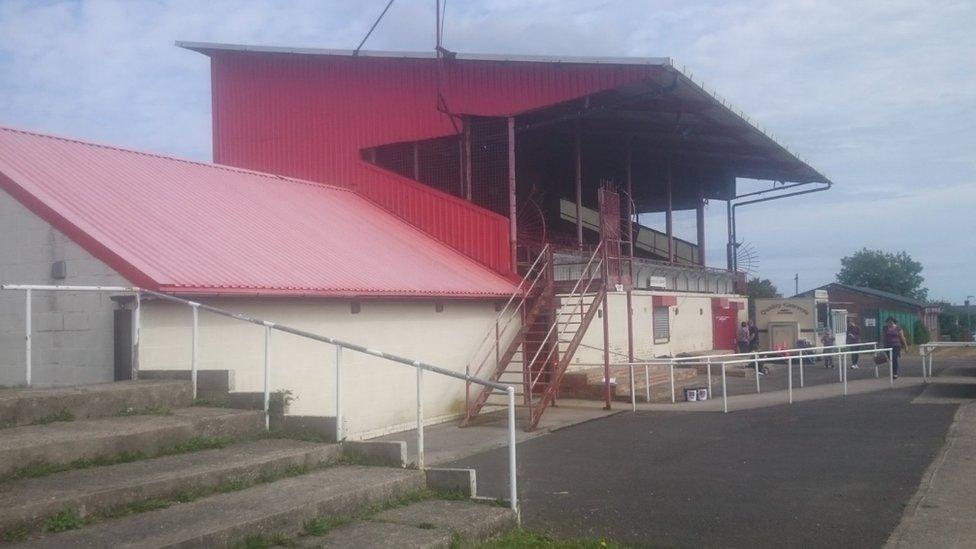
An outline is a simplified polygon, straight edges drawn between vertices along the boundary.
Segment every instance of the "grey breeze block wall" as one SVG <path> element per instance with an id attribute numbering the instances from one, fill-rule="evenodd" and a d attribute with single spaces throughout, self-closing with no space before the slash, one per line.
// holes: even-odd
<path id="1" fill-rule="evenodd" d="M 34 292 L 32 303 L 33 341 L 32 378 L 35 386 L 68 385 L 113 381 L 113 311 L 115 307 L 108 294 L 94 293 L 39 292 Z M 15 284 L 105 285 L 129 285 L 126 280 L 45 221 L 35 215 L 6 192 L 0 191 L 0 283 Z M 20 291 L 0 291 L 0 385 L 19 385 L 25 383 L 25 294 Z M 63 279 L 52 279 L 52 263 L 65 260 L 67 277 Z"/>

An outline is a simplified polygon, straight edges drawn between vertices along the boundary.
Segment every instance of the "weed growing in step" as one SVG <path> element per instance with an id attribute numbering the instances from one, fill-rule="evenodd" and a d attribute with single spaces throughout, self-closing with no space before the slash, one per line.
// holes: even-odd
<path id="1" fill-rule="evenodd" d="M 228 402 L 224 401 L 215 401 L 204 398 L 197 397 L 193 401 L 192 406 L 199 407 L 225 408 L 229 408 Z"/>
<path id="2" fill-rule="evenodd" d="M 42 526 L 42 531 L 53 533 L 77 529 L 83 527 L 86 523 L 85 519 L 81 518 L 75 510 L 71 509 L 66 509 L 52 516 L 45 520 Z"/>
<path id="3" fill-rule="evenodd" d="M 57 422 L 72 422 L 75 418 L 72 412 L 66 408 L 64 408 L 57 412 L 37 419 L 33 424 L 36 425 L 44 425 Z"/>
<path id="4" fill-rule="evenodd" d="M 416 527 L 420 529 L 422 529 L 431 530 L 436 529 L 436 525 L 432 523 L 428 522 L 422 522 L 416 525 Z"/>
<path id="5" fill-rule="evenodd" d="M 325 517 L 323 518 L 316 518 L 306 522 L 303 529 L 302 536 L 323 536 L 335 529 L 349 523 L 353 520 L 347 517 Z"/>
<path id="6" fill-rule="evenodd" d="M 172 415 L 172 411 L 167 407 L 159 405 L 149 405 L 151 406 L 139 407 L 128 407 L 115 413 L 116 417 L 137 416 L 147 415 L 158 416 L 165 416 Z"/>
<path id="7" fill-rule="evenodd" d="M 28 539 L 29 531 L 28 527 L 24 523 L 16 527 L 11 528 L 3 532 L 0 536 L 0 540 L 7 542 L 16 542 L 25 541 Z"/>
<path id="8" fill-rule="evenodd" d="M 294 540 L 282 534 L 276 534 L 269 537 L 258 535 L 252 536 L 247 538 L 243 541 L 235 544 L 233 549 L 265 549 L 273 547 L 295 547 L 299 544 Z"/>

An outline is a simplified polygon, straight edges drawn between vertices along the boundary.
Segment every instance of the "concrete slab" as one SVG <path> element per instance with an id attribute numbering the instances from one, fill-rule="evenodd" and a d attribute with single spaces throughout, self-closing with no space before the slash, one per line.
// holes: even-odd
<path id="1" fill-rule="evenodd" d="M 439 530 L 452 532 L 466 541 L 481 541 L 501 534 L 515 528 L 517 524 L 515 514 L 509 509 L 491 505 L 475 503 L 468 501 L 442 500 L 429 500 L 385 511 L 376 516 L 373 520 L 412 526 L 429 525 Z"/>
<path id="2" fill-rule="evenodd" d="M 65 547 L 86 548 L 118 547 L 139 548 L 178 547 L 229 547 L 251 536 L 281 534 L 293 536 L 300 532 L 305 522 L 315 517 L 338 517 L 353 516 L 364 509 L 421 490 L 425 484 L 423 471 L 375 467 L 341 466 L 256 486 L 244 490 L 216 495 L 188 503 L 99 523 L 82 529 L 37 538 L 15 546 L 60 549 Z"/>
<path id="3" fill-rule="evenodd" d="M 378 522 L 358 522 L 336 529 L 321 537 L 310 537 L 300 538 L 299 547 L 317 547 L 330 548 L 335 547 L 365 549 L 385 549 L 393 547 L 425 549 L 445 549 L 451 546 L 452 536 L 449 531 L 419 528 L 412 526 Z"/>
<path id="4" fill-rule="evenodd" d="M 461 428 L 456 421 L 425 427 L 425 465 L 435 465 L 456 460 L 508 444 L 507 410 L 484 413 L 477 424 Z M 523 431 L 525 410 L 521 407 L 518 411 L 519 418 L 516 431 L 516 442 L 520 443 L 561 429 L 619 413 L 627 409 L 618 403 L 613 410 L 603 410 L 603 402 L 582 400 L 560 399 L 557 407 L 549 407 L 536 430 L 529 432 Z M 371 440 L 402 441 L 407 442 L 407 454 L 409 462 L 416 462 L 417 452 L 417 430 L 408 430 L 376 438 Z"/>
<path id="5" fill-rule="evenodd" d="M 146 457 L 155 456 L 167 448 L 195 437 L 210 437 L 243 438 L 264 431 L 264 412 L 214 408 L 195 407 L 175 410 L 171 415 L 159 416 L 151 415 L 119 417 L 15 427 L 0 431 L 0 475 L 41 463 L 65 463 L 80 459 L 114 456 L 123 453 L 139 453 Z"/>
<path id="6" fill-rule="evenodd" d="M 906 507 L 900 523 L 892 533 L 885 546 L 890 549 L 903 549 L 920 547 L 965 548 L 973 547 L 976 542 L 976 461 L 973 457 L 976 453 L 976 402 L 971 400 L 966 404 L 960 406 L 948 431 L 945 444 L 925 473 L 917 491 Z"/>
<path id="7" fill-rule="evenodd" d="M 339 445 L 275 439 L 249 442 L 222 448 L 96 468 L 69 471 L 44 477 L 14 480 L 0 486 L 0 532 L 21 525 L 36 526 L 48 517 L 69 508 L 82 517 L 120 507 L 128 503 L 154 498 L 173 498 L 182 491 L 212 488 L 230 480 L 253 480 L 265 474 L 283 472 L 293 466 L 317 466 L 337 460 L 340 454 Z"/>
<path id="8" fill-rule="evenodd" d="M 192 404 L 192 391 L 189 381 L 158 380 L 154 381 L 132 381 L 57 388 L 26 388 L 9 390 L 0 392 L 0 427 L 29 425 L 67 410 L 76 419 L 110 417 L 129 408 L 139 409 L 154 407 L 173 409 L 187 407 Z"/>

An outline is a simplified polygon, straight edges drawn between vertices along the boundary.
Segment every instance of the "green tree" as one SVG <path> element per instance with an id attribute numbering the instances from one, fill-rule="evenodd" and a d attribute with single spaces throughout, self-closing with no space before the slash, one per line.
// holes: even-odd
<path id="1" fill-rule="evenodd" d="M 923 287 L 924 279 L 921 274 L 923 268 L 922 264 L 914 260 L 904 251 L 895 254 L 865 248 L 849 256 L 841 259 L 841 269 L 837 276 L 837 281 L 843 284 L 867 287 L 924 301 L 927 297 L 927 288 Z"/>
<path id="2" fill-rule="evenodd" d="M 777 298 L 782 297 L 773 283 L 768 279 L 761 279 L 757 277 L 753 277 L 747 281 L 747 290 L 749 313 L 750 318 L 755 318 L 755 298 Z"/>

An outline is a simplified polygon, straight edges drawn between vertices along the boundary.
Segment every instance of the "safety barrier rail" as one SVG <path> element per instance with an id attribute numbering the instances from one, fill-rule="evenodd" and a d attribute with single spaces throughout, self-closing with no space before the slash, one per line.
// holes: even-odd
<path id="1" fill-rule="evenodd" d="M 191 365 L 191 381 L 193 397 L 197 397 L 197 383 L 199 315 L 200 310 L 264 327 L 264 371 L 263 382 L 265 425 L 269 429 L 269 408 L 271 377 L 271 335 L 274 330 L 312 340 L 333 345 L 336 351 L 335 385 L 336 441 L 343 441 L 342 424 L 341 376 L 342 350 L 346 349 L 415 368 L 416 372 L 417 410 L 416 414 L 418 451 L 417 466 L 424 469 L 423 372 L 428 371 L 441 375 L 481 385 L 507 393 L 508 403 L 509 494 L 511 509 L 518 513 L 515 424 L 515 391 L 513 387 L 408 358 L 266 320 L 256 318 L 170 295 L 137 287 L 105 286 L 68 286 L 5 284 L 0 286 L 0 290 L 24 291 L 26 298 L 25 345 L 27 386 L 31 386 L 32 378 L 32 295 L 36 291 L 71 292 L 95 292 L 134 295 L 136 300 L 133 322 L 133 345 L 138 344 L 140 327 L 139 304 L 144 295 L 190 307 L 192 312 Z"/>
<path id="2" fill-rule="evenodd" d="M 923 379 L 927 384 L 933 376 L 933 361 L 935 352 L 940 349 L 949 348 L 965 348 L 976 347 L 976 342 L 932 342 L 919 345 L 919 353 L 922 358 L 922 369 Z"/>
<path id="3" fill-rule="evenodd" d="M 755 370 L 756 393 L 761 393 L 760 363 L 787 361 L 789 383 L 788 390 L 790 403 L 792 403 L 793 379 L 793 359 L 799 359 L 799 379 L 801 388 L 805 387 L 803 364 L 804 360 L 838 357 L 842 362 L 838 369 L 839 383 L 843 383 L 845 396 L 847 392 L 847 356 L 868 353 L 884 353 L 888 354 L 889 374 L 893 385 L 893 370 L 891 366 L 892 352 L 890 348 L 878 349 L 876 342 L 803 348 L 772 351 L 760 351 L 749 353 L 734 353 L 719 355 L 708 355 L 701 357 L 686 357 L 653 359 L 623 363 L 611 363 L 610 367 L 629 367 L 630 387 L 632 409 L 636 410 L 635 367 L 644 367 L 645 402 L 651 402 L 650 366 L 669 366 L 671 403 L 676 403 L 674 364 L 681 362 L 706 363 L 706 372 L 708 392 L 712 395 L 712 365 L 720 365 L 723 393 L 723 409 L 727 412 L 726 366 L 731 365 L 752 365 Z M 573 366 L 603 366 L 603 363 L 578 363 Z M 875 361 L 875 378 L 880 377 L 880 365 Z M 712 361 L 716 358 L 724 359 Z"/>

